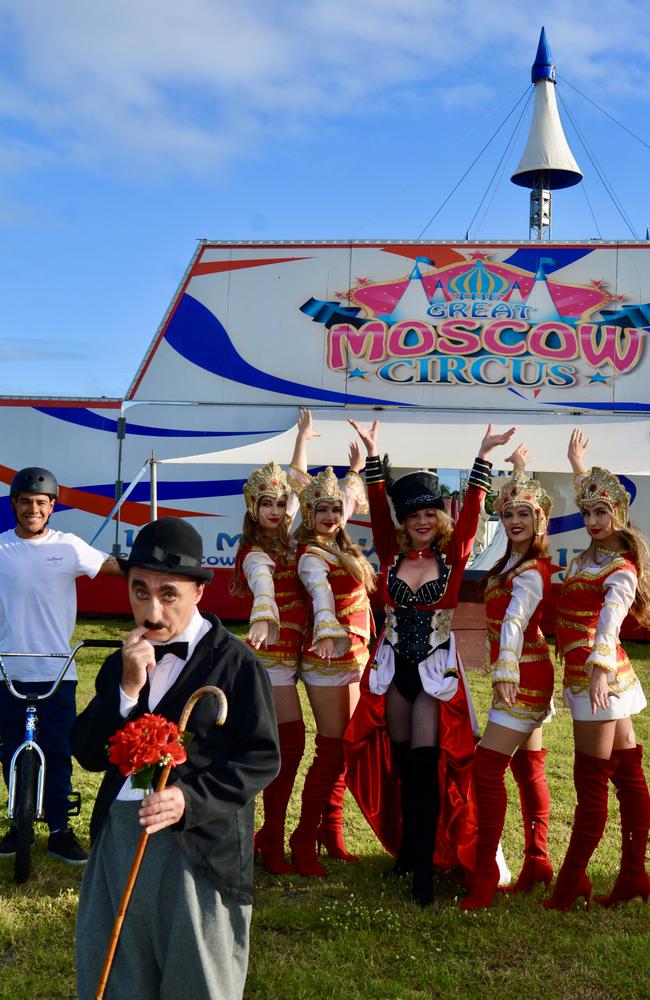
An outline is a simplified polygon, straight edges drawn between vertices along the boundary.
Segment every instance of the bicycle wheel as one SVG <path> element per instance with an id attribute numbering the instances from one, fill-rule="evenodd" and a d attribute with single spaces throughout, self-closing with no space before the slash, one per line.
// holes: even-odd
<path id="1" fill-rule="evenodd" d="M 31 852 L 33 841 L 33 826 L 36 816 L 36 788 L 38 765 L 37 756 L 34 751 L 25 750 L 20 755 L 17 762 L 16 785 L 16 793 L 14 813 L 14 820 L 16 832 L 16 850 L 14 868 L 14 881 L 18 883 L 26 882 L 30 872 Z"/>

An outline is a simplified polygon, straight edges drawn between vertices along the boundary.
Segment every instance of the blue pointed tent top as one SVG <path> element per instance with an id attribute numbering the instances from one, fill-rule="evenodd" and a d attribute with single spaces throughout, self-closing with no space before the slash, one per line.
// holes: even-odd
<path id="1" fill-rule="evenodd" d="M 555 83 L 556 72 L 549 44 L 548 43 L 544 27 L 542 27 L 539 40 L 535 61 L 532 67 L 531 78 L 533 83 L 543 80 L 548 80 Z"/>
<path id="2" fill-rule="evenodd" d="M 537 271 L 535 277 L 535 281 L 545 281 L 547 277 L 547 267 L 549 271 L 557 264 L 554 258 L 544 256 L 540 256 Z"/>

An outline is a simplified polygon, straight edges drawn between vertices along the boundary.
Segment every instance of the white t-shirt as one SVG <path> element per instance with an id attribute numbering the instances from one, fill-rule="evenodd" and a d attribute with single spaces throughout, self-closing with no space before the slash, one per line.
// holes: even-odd
<path id="1" fill-rule="evenodd" d="M 84 575 L 94 579 L 108 555 L 95 549 L 73 534 L 50 529 L 36 540 L 21 539 L 13 529 L 0 534 L 0 652 L 64 652 L 70 649 L 70 638 L 75 625 L 77 606 L 75 578 Z M 63 659 L 9 657 L 3 660 L 8 673 L 14 679 L 31 682 L 54 680 L 63 665 Z M 73 661 L 66 674 L 65 680 L 77 680 L 76 668 Z"/>

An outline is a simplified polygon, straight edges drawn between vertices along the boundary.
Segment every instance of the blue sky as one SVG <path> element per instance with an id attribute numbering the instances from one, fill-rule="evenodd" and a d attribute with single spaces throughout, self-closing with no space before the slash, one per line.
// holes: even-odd
<path id="1" fill-rule="evenodd" d="M 540 4 L 519 0 L 266 0 L 136 0 L 0 1 L 0 394 L 119 396 L 125 392 L 200 239 L 415 239 L 460 177 L 528 86 L 541 24 Z M 650 222 L 647 188 L 650 151 L 598 112 L 572 89 L 578 88 L 649 144 L 650 7 L 641 2 L 548 0 L 542 17 L 559 74 L 558 90 L 642 239 Z M 565 115 L 566 132 L 586 183 L 554 197 L 554 235 L 556 239 L 631 238 Z M 528 113 L 494 196 L 481 206 L 469 236 L 481 239 L 528 238 L 528 192 L 508 183 L 527 135 Z M 514 127 L 515 114 L 425 234 L 433 239 L 463 239 Z"/>

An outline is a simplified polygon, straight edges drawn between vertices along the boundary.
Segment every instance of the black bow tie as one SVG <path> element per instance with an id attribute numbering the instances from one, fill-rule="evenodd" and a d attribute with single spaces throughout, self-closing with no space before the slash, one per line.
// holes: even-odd
<path id="1" fill-rule="evenodd" d="M 179 641 L 154 646 L 154 651 L 156 663 L 164 656 L 169 653 L 174 655 L 183 660 L 187 659 L 189 644 L 188 642 Z"/>

